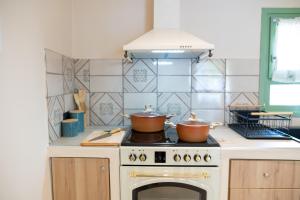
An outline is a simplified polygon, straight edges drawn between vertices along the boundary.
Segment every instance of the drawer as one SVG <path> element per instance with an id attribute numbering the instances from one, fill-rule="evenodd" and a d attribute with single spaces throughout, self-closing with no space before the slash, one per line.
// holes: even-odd
<path id="1" fill-rule="evenodd" d="M 231 160 L 230 177 L 230 188 L 282 188 L 300 188 L 300 161 L 293 161 L 271 160 Z"/>
<path id="2" fill-rule="evenodd" d="M 300 189 L 231 189 L 230 192 L 230 200 L 299 200 L 300 198 Z"/>

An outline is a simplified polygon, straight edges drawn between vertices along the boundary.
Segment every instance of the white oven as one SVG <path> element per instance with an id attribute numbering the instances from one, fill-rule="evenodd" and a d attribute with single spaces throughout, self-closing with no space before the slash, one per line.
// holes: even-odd
<path id="1" fill-rule="evenodd" d="M 208 166 L 204 167 L 194 166 L 190 167 L 184 166 L 121 166 L 121 200 L 219 200 L 219 177 L 220 175 L 218 166 Z"/>
<path id="2" fill-rule="evenodd" d="M 219 144 L 210 135 L 206 142 L 200 143 L 186 143 L 178 140 L 176 129 L 168 129 L 164 131 L 164 136 L 162 141 L 154 141 L 148 142 L 147 135 L 143 135 L 142 142 L 134 140 L 135 136 L 133 132 L 129 132 L 122 142 L 120 149 L 121 167 L 120 166 L 121 186 L 121 200 L 219 200 L 220 176 L 220 168 L 221 154 Z"/>

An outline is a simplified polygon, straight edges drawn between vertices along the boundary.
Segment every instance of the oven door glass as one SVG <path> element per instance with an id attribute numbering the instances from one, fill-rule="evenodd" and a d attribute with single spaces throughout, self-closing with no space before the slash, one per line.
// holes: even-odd
<path id="1" fill-rule="evenodd" d="M 207 197 L 206 191 L 200 188 L 190 185 L 181 183 L 167 182 L 164 182 L 160 183 L 156 183 L 147 185 L 134 189 L 132 193 L 133 200 L 207 200 L 206 195 Z"/>

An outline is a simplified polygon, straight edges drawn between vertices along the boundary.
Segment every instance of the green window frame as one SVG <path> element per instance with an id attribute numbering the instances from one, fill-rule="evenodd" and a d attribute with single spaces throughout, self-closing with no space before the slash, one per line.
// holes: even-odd
<path id="1" fill-rule="evenodd" d="M 259 88 L 260 96 L 260 104 L 265 106 L 266 111 L 291 111 L 295 113 L 295 116 L 300 116 L 300 106 L 271 105 L 270 104 L 270 86 L 274 84 L 286 84 L 284 83 L 273 82 L 271 79 L 274 66 L 272 62 L 272 58 L 274 39 L 276 37 L 275 33 L 274 18 L 287 18 L 296 17 L 300 16 L 300 8 L 263 8 L 261 18 L 261 33 L 260 56 L 260 90 Z"/>

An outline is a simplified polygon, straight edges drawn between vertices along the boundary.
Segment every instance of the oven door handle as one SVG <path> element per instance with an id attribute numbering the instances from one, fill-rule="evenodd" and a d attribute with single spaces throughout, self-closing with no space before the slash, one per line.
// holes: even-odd
<path id="1" fill-rule="evenodd" d="M 210 178 L 210 176 L 208 172 L 203 172 L 195 174 L 191 174 L 169 173 L 142 173 L 136 172 L 132 171 L 134 172 L 130 172 L 129 176 L 135 178 L 193 178 L 202 179 L 206 179 Z"/>

